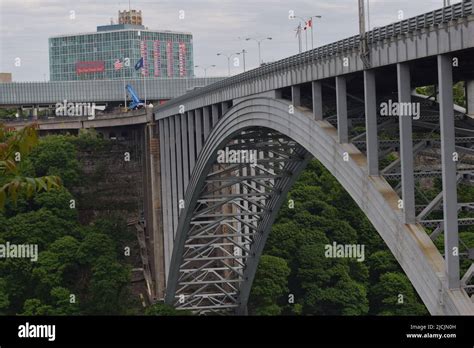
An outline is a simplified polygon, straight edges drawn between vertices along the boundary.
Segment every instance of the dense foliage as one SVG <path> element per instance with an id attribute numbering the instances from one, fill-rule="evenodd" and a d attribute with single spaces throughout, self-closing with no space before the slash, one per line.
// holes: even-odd
<path id="1" fill-rule="evenodd" d="M 0 261 L 0 314 L 42 315 L 119 314 L 136 314 L 138 306 L 129 293 L 131 265 L 127 262 L 123 249 L 136 237 L 128 231 L 126 223 L 122 218 L 115 216 L 97 219 L 91 224 L 86 226 L 79 224 L 77 207 L 81 204 L 75 200 L 70 190 L 81 182 L 80 164 L 76 159 L 76 142 L 87 142 L 87 138 L 79 139 L 67 136 L 54 136 L 44 138 L 23 158 L 17 175 L 47 176 L 54 175 L 62 178 L 65 186 L 59 189 L 38 193 L 34 196 L 20 193 L 16 203 L 8 201 L 4 211 L 0 213 L 0 243 L 23 244 L 38 245 L 39 258 L 36 262 L 29 259 L 8 258 Z"/>
<path id="2" fill-rule="evenodd" d="M 423 315 L 428 314 L 409 281 L 390 252 L 373 227 L 348 194 L 319 162 L 313 161 L 288 195 L 289 204 L 283 207 L 268 239 L 257 273 L 251 293 L 249 312 L 257 315 L 298 314 L 307 315 Z M 365 246 L 365 260 L 360 262 L 353 258 L 329 258 L 325 256 L 325 246 L 334 242 L 341 244 L 359 244 Z"/>

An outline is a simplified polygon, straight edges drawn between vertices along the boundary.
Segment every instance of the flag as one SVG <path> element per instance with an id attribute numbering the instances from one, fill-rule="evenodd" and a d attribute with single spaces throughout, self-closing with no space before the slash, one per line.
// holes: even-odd
<path id="1" fill-rule="evenodd" d="M 309 28 L 312 28 L 313 24 L 312 18 L 311 18 L 306 22 L 306 26 Z"/>
<path id="2" fill-rule="evenodd" d="M 122 69 L 123 67 L 123 62 L 122 62 L 118 59 L 117 59 L 114 64 L 114 68 L 116 71 Z"/>
<path id="3" fill-rule="evenodd" d="M 139 61 L 135 64 L 135 70 L 140 70 L 138 69 L 143 68 L 144 64 L 144 60 L 142 56 Z"/>

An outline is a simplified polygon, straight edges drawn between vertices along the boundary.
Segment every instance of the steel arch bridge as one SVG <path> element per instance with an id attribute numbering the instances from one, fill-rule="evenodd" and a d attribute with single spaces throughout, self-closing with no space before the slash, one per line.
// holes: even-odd
<path id="1" fill-rule="evenodd" d="M 231 312 L 244 314 L 260 256 L 273 223 L 287 193 L 311 157 L 318 159 L 342 185 L 369 219 L 401 266 L 431 314 L 474 315 L 471 279 L 474 275 L 473 250 L 466 247 L 459 235 L 461 226 L 474 224 L 474 218 L 459 218 L 460 211 L 474 208 L 472 202 L 458 202 L 457 191 L 461 182 L 472 185 L 474 176 L 474 21 L 472 1 L 466 1 L 455 5 L 373 31 L 367 34 L 368 54 L 361 57 L 359 38 L 351 38 L 262 67 L 179 97 L 154 110 L 154 123 L 148 125 L 147 140 L 150 145 L 150 171 L 151 193 L 146 210 L 148 228 L 153 231 L 153 253 L 156 296 L 180 309 L 188 309 L 201 314 Z M 401 104 L 420 103 L 422 111 L 420 117 L 414 119 L 403 113 L 392 119 L 381 118 L 379 104 L 393 100 Z M 441 176 L 444 189 L 432 200 L 419 202 L 417 180 Z M 453 83 L 465 80 L 467 95 L 467 111 L 453 106 Z M 256 154 L 256 161 L 222 161 L 220 155 L 229 151 L 245 151 Z M 437 84 L 439 92 L 435 100 L 413 94 L 413 87 Z M 399 152 L 398 159 L 383 169 L 380 159 L 392 152 Z M 444 235 L 444 254 L 437 249 L 433 241 Z M 461 275 L 460 258 L 471 264 L 466 273 Z M 358 125 L 363 125 L 363 133 L 354 132 Z M 459 68 L 453 65 L 453 58 L 461 62 Z M 434 211 L 439 217 L 429 218 Z"/>
<path id="2" fill-rule="evenodd" d="M 181 214 L 176 237 L 171 261 L 166 300 L 178 308 L 189 309 L 202 313 L 215 312 L 232 309 L 244 313 L 259 259 L 273 222 L 284 198 L 311 155 L 320 161 L 336 178 L 353 198 L 375 227 L 402 267 L 432 314 L 452 313 L 465 314 L 472 313 L 473 303 L 463 291 L 450 290 L 444 286 L 443 292 L 439 291 L 445 271 L 444 260 L 420 224 L 408 225 L 404 223 L 402 211 L 398 207 L 398 195 L 383 178 L 367 176 L 365 156 L 352 144 L 339 144 L 336 129 L 327 121 L 312 121 L 310 111 L 295 110 L 294 114 L 289 115 L 288 110 L 291 103 L 270 98 L 256 97 L 238 103 L 217 123 L 205 144 L 198 159 L 185 197 L 186 205 Z M 221 166 L 217 161 L 217 151 L 238 143 L 245 144 L 244 148 L 257 149 L 259 155 L 256 167 L 247 164 Z M 344 160 L 344 153 L 349 153 L 349 162 Z M 440 311 L 440 302 L 444 309 Z"/>

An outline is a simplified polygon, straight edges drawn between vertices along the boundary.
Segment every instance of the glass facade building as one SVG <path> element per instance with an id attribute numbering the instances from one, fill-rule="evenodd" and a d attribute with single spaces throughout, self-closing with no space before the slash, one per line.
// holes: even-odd
<path id="1" fill-rule="evenodd" d="M 73 35 L 65 35 L 49 38 L 49 55 L 50 81 L 103 80 L 141 78 L 180 78 L 193 77 L 194 73 L 193 50 L 193 41 L 192 34 L 177 32 L 148 30 L 143 25 L 123 24 L 117 24 L 97 27 L 97 32 Z M 114 69 L 116 61 L 125 62 L 128 57 L 131 66 L 125 66 L 119 70 Z M 144 68 L 137 71 L 134 66 L 143 56 Z"/>

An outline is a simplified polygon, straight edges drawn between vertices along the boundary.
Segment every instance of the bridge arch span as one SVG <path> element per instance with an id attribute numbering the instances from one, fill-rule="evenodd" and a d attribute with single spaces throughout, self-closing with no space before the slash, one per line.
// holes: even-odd
<path id="1" fill-rule="evenodd" d="M 181 308 L 192 309 L 202 313 L 224 310 L 235 310 L 239 313 L 244 313 L 259 259 L 272 224 L 288 191 L 312 155 L 322 163 L 341 184 L 366 215 L 400 264 L 431 314 L 436 315 L 474 314 L 474 305 L 464 290 L 451 290 L 447 287 L 445 263 L 443 258 L 420 224 L 404 224 L 401 211 L 398 207 L 399 196 L 382 177 L 367 175 L 367 162 L 365 156 L 353 144 L 339 144 L 336 129 L 326 121 L 314 121 L 312 112 L 303 108 L 295 108 L 294 113 L 289 113 L 290 102 L 269 97 L 256 96 L 239 102 L 230 109 L 215 126 L 206 141 L 196 163 L 186 191 L 185 206 L 180 216 L 175 239 L 166 290 L 166 302 Z M 270 156 L 262 157 L 263 163 L 269 163 L 281 155 L 283 159 L 271 171 L 275 178 L 254 184 L 256 193 L 259 188 L 271 186 L 274 190 L 269 193 L 263 190 L 263 200 L 236 204 L 238 212 L 224 205 L 238 199 L 247 200 L 252 190 L 241 170 L 235 182 L 248 187 L 244 195 L 231 190 L 232 181 L 231 170 L 216 170 L 217 152 L 225 147 L 234 145 L 250 147 L 244 140 L 249 132 L 254 137 L 263 139 L 267 147 L 277 142 L 288 149 L 288 153 L 282 154 L 280 148 Z M 241 208 L 254 213 L 259 218 L 256 224 L 242 218 Z M 229 190 L 214 201 L 208 200 L 209 192 L 221 192 Z M 229 184 L 215 187 L 220 172 L 220 182 Z M 216 249 L 217 234 L 223 239 Z M 201 233 L 199 238 L 191 235 L 190 231 Z M 345 153 L 349 155 L 348 162 L 344 158 Z M 217 215 L 215 207 L 223 213 Z M 247 233 L 236 233 L 247 229 Z M 229 222 L 231 215 L 235 220 Z M 217 266 L 224 259 L 228 260 Z"/>

